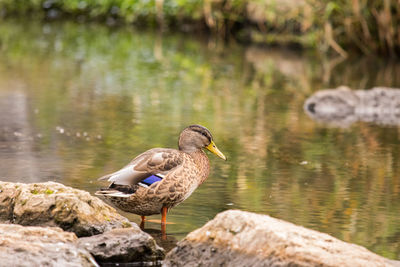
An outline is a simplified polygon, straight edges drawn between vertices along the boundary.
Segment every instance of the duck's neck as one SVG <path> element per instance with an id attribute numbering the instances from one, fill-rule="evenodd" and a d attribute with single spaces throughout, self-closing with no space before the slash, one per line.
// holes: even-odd
<path id="1" fill-rule="evenodd" d="M 203 183 L 208 177 L 210 169 L 209 159 L 204 151 L 200 149 L 198 149 L 196 150 L 191 152 L 187 152 L 194 160 L 200 172 L 199 174 L 200 178 L 199 185 Z"/>

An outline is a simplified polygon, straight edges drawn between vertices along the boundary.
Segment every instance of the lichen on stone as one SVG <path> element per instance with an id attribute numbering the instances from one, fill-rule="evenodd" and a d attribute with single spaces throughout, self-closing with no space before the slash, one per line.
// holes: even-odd
<path id="1" fill-rule="evenodd" d="M 53 194 L 54 192 L 54 191 L 50 189 L 46 189 L 45 194 Z"/>
<path id="2" fill-rule="evenodd" d="M 35 189 L 34 189 L 30 191 L 32 195 L 33 194 L 35 195 L 40 193 L 39 192 L 39 191 Z"/>

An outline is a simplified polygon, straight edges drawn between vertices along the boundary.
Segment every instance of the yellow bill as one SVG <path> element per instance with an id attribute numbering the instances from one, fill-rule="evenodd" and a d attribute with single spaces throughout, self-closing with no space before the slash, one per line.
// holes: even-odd
<path id="1" fill-rule="evenodd" d="M 213 141 L 211 141 L 211 143 L 207 146 L 206 147 L 207 151 L 208 150 L 219 157 L 225 160 L 226 160 L 226 158 L 224 154 L 219 150 Z"/>

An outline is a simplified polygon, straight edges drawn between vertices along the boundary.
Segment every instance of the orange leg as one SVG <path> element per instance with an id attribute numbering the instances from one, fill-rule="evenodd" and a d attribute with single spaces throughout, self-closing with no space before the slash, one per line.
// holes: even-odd
<path id="1" fill-rule="evenodd" d="M 162 240 L 166 240 L 167 239 L 166 234 L 166 221 L 167 209 L 168 208 L 164 207 L 162 209 L 161 229 L 162 236 Z"/>
<path id="2" fill-rule="evenodd" d="M 161 224 L 164 225 L 166 224 L 167 207 L 163 207 L 162 210 L 162 215 Z"/>
<path id="3" fill-rule="evenodd" d="M 140 227 L 142 229 L 144 229 L 145 221 L 145 216 L 141 216 L 141 220 Z"/>

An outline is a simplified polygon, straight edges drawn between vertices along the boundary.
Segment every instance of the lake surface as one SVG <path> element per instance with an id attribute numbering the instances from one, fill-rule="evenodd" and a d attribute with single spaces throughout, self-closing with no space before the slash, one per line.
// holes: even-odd
<path id="1" fill-rule="evenodd" d="M 210 154 L 212 170 L 209 179 L 182 204 L 171 210 L 167 219 L 174 224 L 167 225 L 168 241 L 173 243 L 213 218 L 217 213 L 229 209 L 238 209 L 266 214 L 330 234 L 340 239 L 362 245 L 379 254 L 394 259 L 400 259 L 400 128 L 357 122 L 345 128 L 328 126 L 315 122 L 306 115 L 303 109 L 305 99 L 320 89 L 347 85 L 354 89 L 378 86 L 400 87 L 400 63 L 358 57 L 349 60 L 330 59 L 310 53 L 273 48 L 247 47 L 189 35 L 134 30 L 128 27 L 112 28 L 93 24 L 4 21 L 0 26 L 0 179 L 17 182 L 41 182 L 50 180 L 93 192 L 103 185 L 96 178 L 122 167 L 138 154 L 153 147 L 176 147 L 179 133 L 185 126 L 195 123 L 202 124 L 210 129 L 218 146 L 228 158 L 226 162 Z M 147 223 L 146 227 L 157 234 L 158 223 Z M 132 221 L 139 222 L 139 216 L 124 213 Z M 161 216 L 150 216 L 154 221 Z"/>

